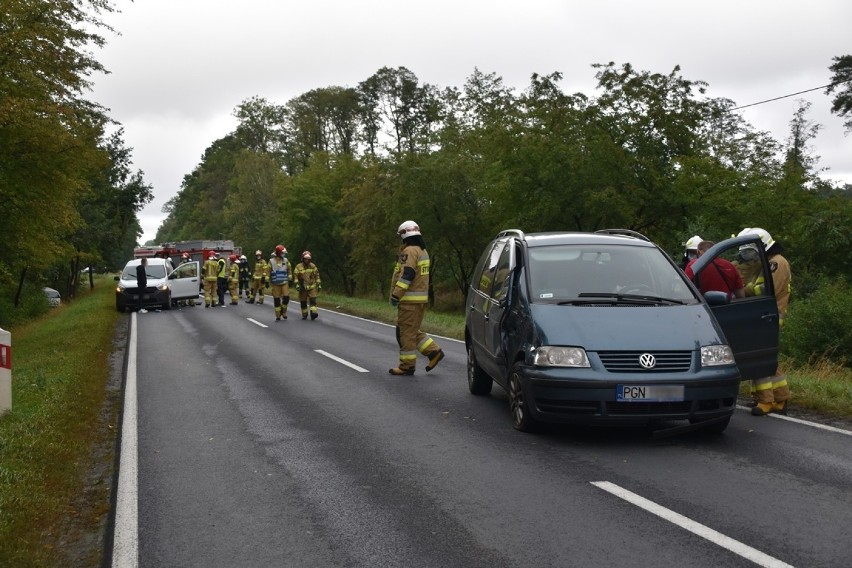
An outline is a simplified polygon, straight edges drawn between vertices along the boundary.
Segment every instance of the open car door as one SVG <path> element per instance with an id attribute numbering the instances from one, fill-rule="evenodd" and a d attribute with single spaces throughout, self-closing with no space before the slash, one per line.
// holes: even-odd
<path id="1" fill-rule="evenodd" d="M 180 265 L 172 272 L 168 276 L 168 284 L 171 290 L 171 297 L 173 301 L 192 298 L 197 298 L 199 294 L 200 276 L 200 263 L 197 261 L 191 261 Z"/>
<path id="2" fill-rule="evenodd" d="M 714 280 L 718 281 L 717 274 L 727 283 L 731 279 L 725 271 L 726 263 L 732 263 L 746 284 L 762 277 L 762 295 L 748 295 L 741 297 L 721 291 L 703 291 L 709 306 L 721 327 L 735 358 L 743 380 L 760 378 L 774 374 L 777 368 L 779 333 L 779 317 L 769 263 L 759 238 L 752 236 L 743 236 L 725 240 L 715 245 L 703 254 L 692 266 L 693 282 L 701 290 L 701 276 L 705 274 L 705 285 Z"/>

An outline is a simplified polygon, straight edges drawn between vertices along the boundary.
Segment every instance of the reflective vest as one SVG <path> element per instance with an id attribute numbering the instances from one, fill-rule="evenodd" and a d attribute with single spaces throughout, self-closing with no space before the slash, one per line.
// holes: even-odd
<path id="1" fill-rule="evenodd" d="M 274 285 L 282 285 L 287 284 L 291 277 L 290 262 L 285 258 L 279 258 L 274 256 L 270 259 L 269 266 L 271 283 Z"/>

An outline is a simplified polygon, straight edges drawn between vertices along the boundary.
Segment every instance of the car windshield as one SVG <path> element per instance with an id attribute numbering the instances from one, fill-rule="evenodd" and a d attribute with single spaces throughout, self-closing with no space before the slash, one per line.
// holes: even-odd
<path id="1" fill-rule="evenodd" d="M 593 301 L 597 298 L 606 298 L 614 302 L 623 297 L 671 300 L 675 303 L 689 303 L 697 300 L 680 271 L 655 247 L 611 245 L 561 245 L 529 247 L 529 271 L 533 302 L 562 302 L 569 300 Z"/>
<path id="2" fill-rule="evenodd" d="M 166 277 L 165 266 L 161 264 L 149 265 L 146 268 L 146 274 L 148 279 L 162 279 Z M 136 280 L 136 267 L 139 265 L 126 265 L 120 279 L 127 280 Z"/>

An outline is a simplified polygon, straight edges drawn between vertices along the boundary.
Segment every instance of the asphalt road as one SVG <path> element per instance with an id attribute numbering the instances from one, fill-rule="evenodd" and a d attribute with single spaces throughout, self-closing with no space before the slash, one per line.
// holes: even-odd
<path id="1" fill-rule="evenodd" d="M 324 310 L 317 321 L 301 321 L 297 303 L 291 303 L 290 320 L 275 322 L 271 303 L 206 309 L 202 306 L 135 316 L 138 459 L 136 484 L 138 515 L 122 532 L 133 534 L 139 566 L 447 567 L 690 566 L 848 566 L 852 519 L 852 435 L 774 418 L 756 418 L 739 409 L 724 435 L 685 434 L 657 439 L 644 429 L 615 430 L 559 427 L 532 436 L 512 430 L 505 393 L 497 386 L 489 397 L 473 397 L 467 390 L 463 344 L 438 337 L 447 357 L 428 375 L 422 356 L 414 377 L 391 377 L 386 370 L 398 360 L 393 328 Z"/>

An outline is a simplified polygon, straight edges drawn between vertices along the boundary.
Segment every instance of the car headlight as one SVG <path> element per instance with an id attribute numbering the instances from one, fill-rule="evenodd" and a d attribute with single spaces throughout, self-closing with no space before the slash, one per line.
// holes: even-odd
<path id="1" fill-rule="evenodd" d="M 168 290 L 168 285 L 165 283 L 163 283 L 157 286 L 157 287 L 160 291 L 164 291 Z"/>
<path id="2" fill-rule="evenodd" d="M 735 364 L 734 357 L 731 348 L 727 345 L 710 345 L 710 346 L 701 346 L 701 365 L 705 367 L 725 365 L 731 365 Z"/>
<path id="3" fill-rule="evenodd" d="M 540 366 L 567 367 L 590 367 L 589 361 L 586 353 L 584 349 L 577 347 L 543 346 L 536 349 L 533 354 L 533 365 Z"/>

